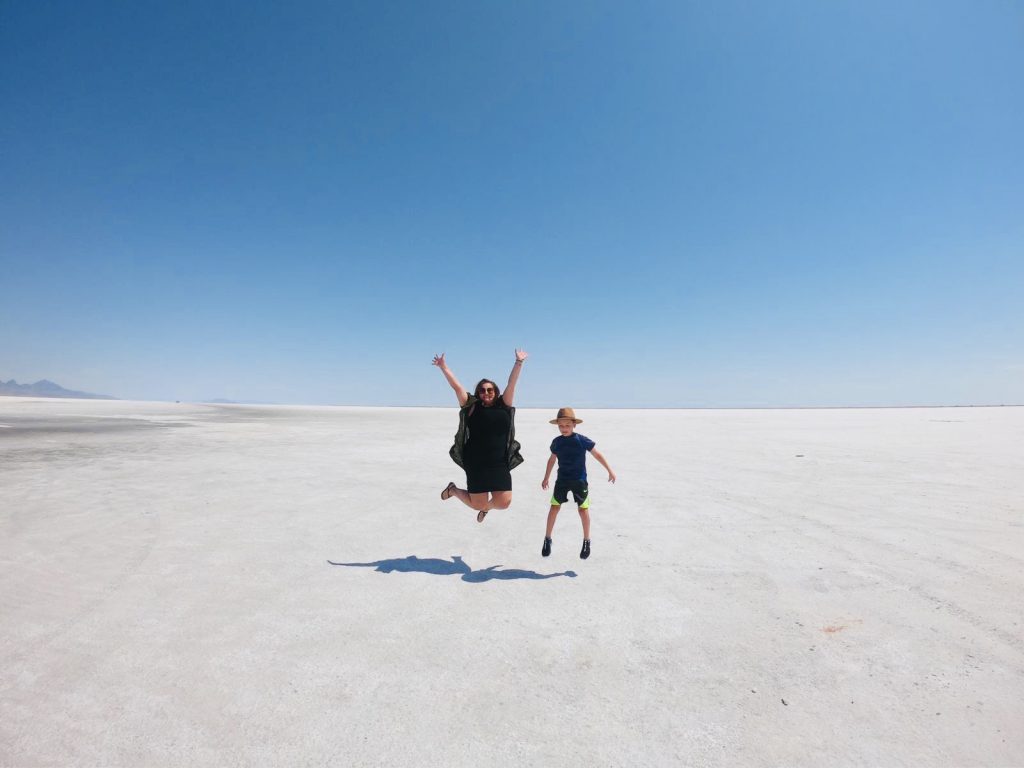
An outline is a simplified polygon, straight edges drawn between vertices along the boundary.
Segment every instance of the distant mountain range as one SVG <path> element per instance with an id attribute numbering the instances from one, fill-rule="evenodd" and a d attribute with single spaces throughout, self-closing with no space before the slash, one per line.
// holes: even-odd
<path id="1" fill-rule="evenodd" d="M 7 396 L 41 397 L 60 398 L 94 399 L 115 400 L 116 398 L 110 396 L 76 391 L 68 390 L 49 380 L 40 380 L 32 384 L 19 384 L 13 379 L 6 382 L 0 381 L 0 395 Z"/>

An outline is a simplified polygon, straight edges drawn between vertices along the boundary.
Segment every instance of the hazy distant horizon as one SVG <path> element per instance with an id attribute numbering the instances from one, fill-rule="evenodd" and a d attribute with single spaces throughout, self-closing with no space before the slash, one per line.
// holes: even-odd
<path id="1" fill-rule="evenodd" d="M 759 405 L 754 404 L 724 405 L 644 405 L 640 406 L 614 405 L 572 404 L 577 410 L 609 410 L 815 410 L 846 409 L 982 408 L 1024 407 L 1024 403 L 908 403 L 886 404 Z M 279 407 L 395 408 L 457 408 L 457 404 L 415 403 L 355 403 L 333 402 L 272 402 L 249 400 L 229 400 L 221 398 L 178 399 L 124 398 L 110 396 L 108 401 L 206 405 L 225 405 Z M 13 398 L 61 400 L 90 399 L 70 397 L 34 395 L 17 395 L 0 393 L 0 397 Z M 542 404 L 517 404 L 517 408 L 533 410 L 550 409 L 555 412 L 567 402 Z"/>

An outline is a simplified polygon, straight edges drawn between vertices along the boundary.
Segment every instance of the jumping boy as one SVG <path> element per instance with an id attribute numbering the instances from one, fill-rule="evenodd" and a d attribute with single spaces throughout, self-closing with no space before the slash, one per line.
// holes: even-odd
<path id="1" fill-rule="evenodd" d="M 541 484 L 542 489 L 548 489 L 550 475 L 557 459 L 558 472 L 548 514 L 546 532 L 541 554 L 545 557 L 550 555 L 553 529 L 561 504 L 566 502 L 571 491 L 577 505 L 582 523 L 584 540 L 580 555 L 581 560 L 590 557 L 590 523 L 588 487 L 586 469 L 586 454 L 589 450 L 594 457 L 608 472 L 608 482 L 615 483 L 616 476 L 601 453 L 595 447 L 594 441 L 574 431 L 575 425 L 583 423 L 581 419 L 576 418 L 573 408 L 560 408 L 556 418 L 548 423 L 557 424 L 561 434 L 553 440 L 544 478 Z"/>

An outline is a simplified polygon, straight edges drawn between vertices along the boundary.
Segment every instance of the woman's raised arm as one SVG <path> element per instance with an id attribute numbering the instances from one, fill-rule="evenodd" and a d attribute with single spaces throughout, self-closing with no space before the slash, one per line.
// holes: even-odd
<path id="1" fill-rule="evenodd" d="M 448 367 L 445 360 L 444 353 L 439 355 L 435 355 L 433 359 L 433 365 L 439 367 L 450 385 L 456 394 L 460 407 L 464 406 L 468 400 L 468 396 L 466 390 L 457 379 L 454 374 Z"/>
<path id="2" fill-rule="evenodd" d="M 523 362 L 527 359 L 528 355 L 526 351 L 517 349 L 515 352 L 516 359 L 509 376 L 508 382 L 502 396 L 503 403 L 508 406 L 512 406 L 517 382 L 522 368 Z"/>

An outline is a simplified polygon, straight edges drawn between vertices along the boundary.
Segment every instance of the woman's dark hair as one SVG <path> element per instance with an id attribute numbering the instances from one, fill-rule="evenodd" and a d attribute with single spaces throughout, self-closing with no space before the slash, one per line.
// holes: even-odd
<path id="1" fill-rule="evenodd" d="M 496 383 L 487 379 L 481 379 L 474 388 L 474 395 L 479 397 L 481 388 L 484 384 L 489 384 L 493 386 L 495 391 L 495 400 L 497 400 L 501 395 L 500 389 Z"/>

